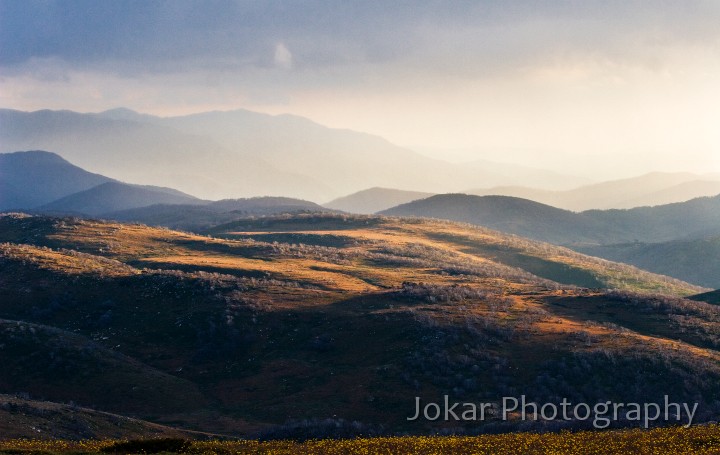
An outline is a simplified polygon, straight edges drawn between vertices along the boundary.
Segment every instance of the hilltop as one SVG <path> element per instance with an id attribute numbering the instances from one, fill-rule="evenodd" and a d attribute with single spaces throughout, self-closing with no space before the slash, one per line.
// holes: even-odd
<path id="1" fill-rule="evenodd" d="M 575 213 L 525 199 L 505 196 L 477 196 L 462 194 L 443 194 L 403 204 L 381 212 L 379 214 L 397 216 L 421 216 L 469 223 L 552 243 L 566 243 L 593 238 L 592 225 Z"/>
<path id="2" fill-rule="evenodd" d="M 196 202 L 200 202 L 197 198 L 169 188 L 150 186 L 133 185 L 119 182 L 107 182 L 86 190 L 66 196 L 47 204 L 37 207 L 37 211 L 48 213 L 53 212 L 68 214 L 99 215 L 117 211 L 125 210 L 157 204 L 186 204 Z"/>
<path id="3" fill-rule="evenodd" d="M 70 163 L 58 155 L 53 153 L 42 151 L 29 151 L 25 152 L 5 153 L 0 154 L 0 211 L 12 209 L 30 209 L 91 188 L 101 184 L 113 181 L 113 179 L 97 174 L 91 173 Z"/>
<path id="4" fill-rule="evenodd" d="M 577 243 L 612 244 L 637 241 L 652 242 L 663 242 L 683 238 L 702 236 L 720 230 L 720 196 L 696 198 L 689 201 L 652 207 L 642 207 L 631 209 L 593 210 L 577 213 L 519 198 L 504 196 L 477 196 L 461 194 L 440 195 L 404 204 L 379 213 L 386 215 L 403 216 L 420 216 L 466 222 L 557 244 L 570 245 Z"/>
<path id="5" fill-rule="evenodd" d="M 0 188 L 6 191 L 0 193 L 0 210 L 11 210 L 58 215 L 68 215 L 98 217 L 123 221 L 130 221 L 189 230 L 201 229 L 245 217 L 298 212 L 331 212 L 332 210 L 308 201 L 283 197 L 259 197 L 244 199 L 227 199 L 216 201 L 202 200 L 174 189 L 149 185 L 139 185 L 120 182 L 105 176 L 90 173 L 68 162 L 55 153 L 40 151 L 0 154 Z"/>
<path id="6" fill-rule="evenodd" d="M 701 285 L 716 287 L 720 285 L 717 278 L 718 263 L 717 238 L 720 228 L 720 196 L 698 198 L 686 202 L 622 210 L 593 210 L 577 213 L 518 198 L 503 196 L 476 196 L 460 194 L 434 196 L 395 207 L 380 213 L 388 215 L 419 216 L 466 222 L 561 245 L 565 245 L 578 251 L 612 260 L 624 262 Z"/>
<path id="7" fill-rule="evenodd" d="M 426 220 L 328 214 L 299 214 L 240 220 L 213 228 L 202 235 L 144 226 L 68 218 L 14 215 L 0 216 L 1 317 L 7 321 L 1 336 L 3 364 L 15 367 L 0 371 L 0 384 L 52 401 L 67 401 L 184 428 L 228 434 L 285 434 L 306 418 L 306 425 L 364 432 L 429 431 L 434 424 L 405 421 L 418 393 L 430 400 L 448 393 L 459 400 L 496 400 L 505 395 L 523 393 L 543 401 L 559 395 L 579 399 L 655 400 L 671 389 L 677 399 L 700 400 L 703 420 L 715 412 L 713 402 L 720 379 L 720 314 L 717 306 L 676 297 L 704 292 L 702 288 L 620 264 L 585 256 L 560 247 L 468 225 Z M 516 423 L 495 423 L 496 428 L 517 429 Z"/>
<path id="8" fill-rule="evenodd" d="M 200 231 L 241 218 L 256 216 L 262 216 L 308 212 L 332 212 L 334 211 L 311 202 L 297 199 L 281 197 L 257 197 L 242 199 L 229 199 L 217 201 L 204 201 L 200 204 L 182 204 L 178 205 L 162 204 L 157 204 L 120 211 L 105 213 L 104 218 L 121 221 L 138 222 L 154 226 L 162 226 L 177 229 L 196 231 Z"/>
<path id="9" fill-rule="evenodd" d="M 329 208 L 357 214 L 373 214 L 393 207 L 402 204 L 429 197 L 434 194 L 428 193 L 412 191 L 406 191 L 388 188 L 380 188 L 376 187 L 360 191 L 334 200 L 323 205 Z"/>

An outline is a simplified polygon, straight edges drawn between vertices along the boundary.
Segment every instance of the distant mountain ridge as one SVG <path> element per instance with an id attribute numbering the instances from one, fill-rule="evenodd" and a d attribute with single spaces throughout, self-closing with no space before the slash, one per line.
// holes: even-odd
<path id="1" fill-rule="evenodd" d="M 332 211 L 311 202 L 283 197 L 263 197 L 248 199 L 229 199 L 217 201 L 203 200 L 171 188 L 123 183 L 101 175 L 89 173 L 51 152 L 32 151 L 0 154 L 0 189 L 5 190 L 0 193 L 0 211 L 15 210 L 57 214 L 99 217 L 186 229 L 199 228 L 230 221 L 245 216 L 254 216 L 303 211 Z"/>
<path id="2" fill-rule="evenodd" d="M 698 198 L 686 202 L 622 210 L 594 210 L 577 213 L 522 199 L 504 196 L 473 196 L 461 194 L 435 196 L 412 202 L 381 212 L 385 215 L 426 217 L 465 222 L 560 245 L 564 245 L 583 253 L 625 263 L 708 287 L 720 287 L 720 196 Z"/>
<path id="3" fill-rule="evenodd" d="M 245 217 L 274 215 L 286 213 L 313 212 L 334 212 L 311 202 L 289 198 L 275 197 L 260 197 L 245 199 L 224 200 L 200 204 L 184 204 L 180 205 L 158 204 L 103 214 L 105 218 L 121 221 L 132 221 L 154 226 L 162 226 L 170 228 L 194 231 L 200 231 L 221 224 Z"/>
<path id="4" fill-rule="evenodd" d="M 593 256 L 634 265 L 640 268 L 657 273 L 671 276 L 706 287 L 720 288 L 720 236 L 695 239 L 686 239 L 655 243 L 644 243 L 638 242 L 608 245 L 580 245 L 572 247 L 577 251 Z"/>
<path id="5" fill-rule="evenodd" d="M 242 196 L 258 190 L 261 194 L 274 195 L 292 194 L 294 188 L 304 188 L 306 193 L 317 195 L 329 189 L 307 177 L 279 171 L 255 153 L 240 154 L 219 144 L 211 138 L 191 134 L 161 123 L 161 118 L 152 117 L 154 121 L 143 121 L 139 113 L 136 119 L 107 117 L 101 114 L 82 114 L 70 111 L 49 111 L 24 112 L 0 109 L 0 141 L 3 151 L 38 149 L 51 150 L 85 169 L 108 175 L 118 180 L 172 187 L 187 193 L 211 199 Z"/>
<path id="6" fill-rule="evenodd" d="M 518 198 L 503 196 L 476 196 L 461 194 L 448 194 L 435 196 L 401 205 L 380 213 L 385 215 L 430 217 L 470 223 L 557 244 L 569 245 L 576 243 L 608 244 L 638 241 L 649 242 L 663 242 L 685 237 L 704 237 L 709 232 L 720 231 L 720 196 L 698 198 L 685 202 L 652 207 L 643 207 L 621 210 L 593 210 L 577 213 Z"/>
<path id="7" fill-rule="evenodd" d="M 433 196 L 433 193 L 406 191 L 388 188 L 383 188 L 375 187 L 333 200 L 323 205 L 329 208 L 360 214 L 373 214 L 390 208 L 398 205 Z"/>
<path id="8" fill-rule="evenodd" d="M 687 201 L 691 199 L 706 196 L 714 196 L 720 194 L 720 175 L 701 175 L 689 173 L 671 173 L 655 172 L 636 177 L 610 181 L 582 186 L 571 190 L 557 191 L 519 186 L 512 186 L 467 190 L 468 194 L 481 196 L 500 195 L 524 198 L 567 210 L 580 211 L 595 209 L 626 209 L 645 206 L 654 206 Z"/>
<path id="9" fill-rule="evenodd" d="M 90 189 L 69 195 L 39 207 L 35 210 L 43 212 L 74 213 L 97 216 L 105 213 L 141 207 L 156 204 L 184 204 L 200 202 L 196 197 L 168 188 L 128 184 L 119 182 L 106 182 Z"/>
<path id="10" fill-rule="evenodd" d="M 395 145 L 380 137 L 348 130 L 328 128 L 301 117 L 286 115 L 273 116 L 244 110 L 213 112 L 166 118 L 141 114 L 125 109 L 116 109 L 97 114 L 83 114 L 70 111 L 44 111 L 28 112 L 0 109 L 0 141 L 3 151 L 37 149 L 53 150 L 81 167 L 125 181 L 167 186 L 208 199 L 262 196 L 289 196 L 322 202 L 373 187 L 389 187 L 403 190 L 436 193 L 459 191 L 482 184 L 495 185 L 521 184 L 527 176 L 527 168 L 515 174 L 510 166 L 502 172 L 479 165 L 455 164 L 427 157 Z M 550 186 L 559 179 L 546 171 L 538 171 L 538 179 Z"/>
<path id="11" fill-rule="evenodd" d="M 530 238 L 552 242 L 576 235 L 579 219 L 571 212 L 525 199 L 503 196 L 488 196 L 482 197 L 463 194 L 442 194 L 408 203 L 380 212 L 381 215 L 402 216 L 418 216 L 464 222 L 480 225 L 501 231 L 525 236 Z"/>
<path id="12" fill-rule="evenodd" d="M 53 153 L 42 151 L 29 151 L 0 154 L 0 210 L 32 208 L 45 204 L 77 192 L 86 190 L 101 184 L 114 181 L 113 179 L 98 174 L 94 174 L 70 163 L 58 155 Z"/>

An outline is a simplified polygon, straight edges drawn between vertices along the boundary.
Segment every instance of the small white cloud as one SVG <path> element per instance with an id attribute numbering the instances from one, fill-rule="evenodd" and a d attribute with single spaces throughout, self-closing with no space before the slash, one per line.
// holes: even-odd
<path id="1" fill-rule="evenodd" d="M 275 45 L 274 60 L 276 67 L 287 70 L 293 68 L 293 58 L 292 54 L 288 49 L 283 43 L 279 43 Z"/>

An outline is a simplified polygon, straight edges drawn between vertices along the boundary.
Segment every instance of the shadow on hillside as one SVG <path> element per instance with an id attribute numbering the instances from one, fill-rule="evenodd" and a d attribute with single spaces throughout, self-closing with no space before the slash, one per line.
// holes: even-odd
<path id="1" fill-rule="evenodd" d="M 605 284 L 600 281 L 591 273 L 585 270 L 562 263 L 552 261 L 524 254 L 518 249 L 507 246 L 482 244 L 463 237 L 444 233 L 438 233 L 434 234 L 428 233 L 428 237 L 438 240 L 450 242 L 462 246 L 464 252 L 479 255 L 510 266 L 520 268 L 539 277 L 551 280 L 559 283 L 594 289 L 605 287 Z"/>

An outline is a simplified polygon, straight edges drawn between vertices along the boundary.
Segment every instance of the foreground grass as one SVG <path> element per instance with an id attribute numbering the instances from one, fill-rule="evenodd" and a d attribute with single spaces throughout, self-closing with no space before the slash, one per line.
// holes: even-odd
<path id="1" fill-rule="evenodd" d="M 0 441 L 0 453 L 49 453 L 156 453 L 160 451 L 197 454 L 417 454 L 498 454 L 720 454 L 720 425 L 704 425 L 687 428 L 677 427 L 647 430 L 596 431 L 549 433 L 518 433 L 469 437 L 393 437 L 338 440 L 313 440 L 304 442 L 282 441 L 198 441 L 166 440 L 165 445 L 159 440 L 136 441 L 132 442 L 107 440 L 103 441 L 23 440 Z"/>

